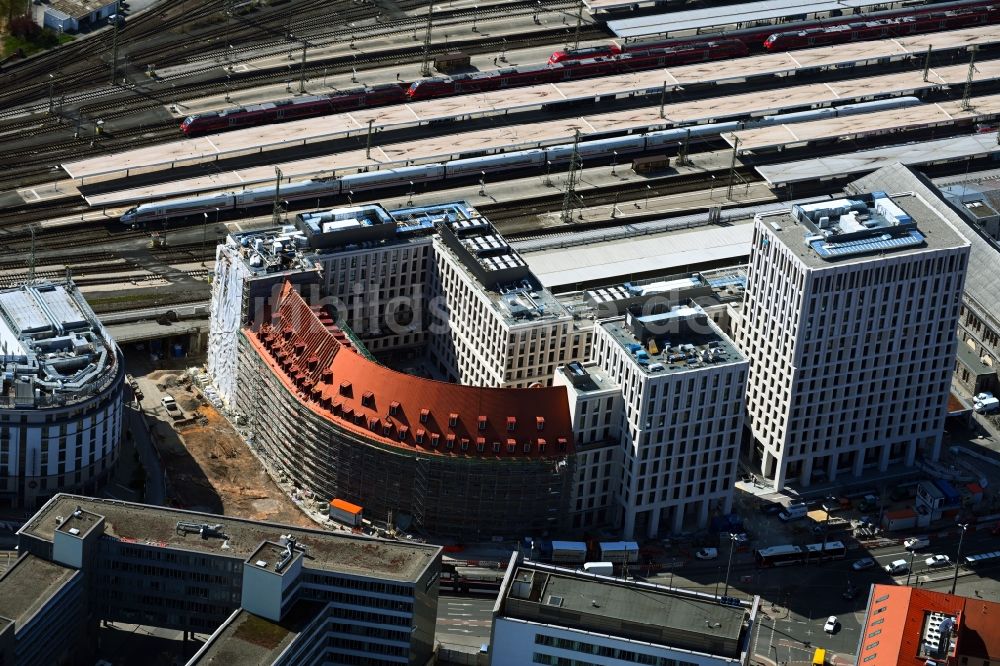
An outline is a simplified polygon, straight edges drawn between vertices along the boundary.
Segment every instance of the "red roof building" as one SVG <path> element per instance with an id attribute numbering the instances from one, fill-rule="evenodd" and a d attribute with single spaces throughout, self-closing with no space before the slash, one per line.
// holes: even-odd
<path id="1" fill-rule="evenodd" d="M 963 597 L 924 589 L 893 585 L 873 585 L 858 651 L 858 666 L 927 666 L 931 664 L 954 666 L 980 666 L 986 662 L 1000 660 L 1000 603 Z"/>
<path id="2" fill-rule="evenodd" d="M 291 283 L 285 283 L 272 309 L 272 319 L 255 330 L 244 327 L 245 353 L 241 353 L 241 381 L 250 384 L 240 394 L 253 402 L 237 406 L 254 421 L 271 425 L 256 429 L 257 440 L 280 469 L 324 499 L 336 497 L 364 506 L 367 515 L 383 519 L 389 512 L 411 514 L 418 525 L 430 533 L 464 533 L 489 530 L 488 534 L 554 529 L 565 514 L 574 438 L 565 387 L 485 388 L 438 381 L 404 373 L 380 364 L 354 347 L 347 333 L 336 326 L 327 311 L 309 306 Z"/>

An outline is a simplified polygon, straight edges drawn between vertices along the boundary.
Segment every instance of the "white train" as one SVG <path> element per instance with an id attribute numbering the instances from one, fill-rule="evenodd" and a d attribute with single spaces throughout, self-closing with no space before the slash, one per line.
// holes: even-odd
<path id="1" fill-rule="evenodd" d="M 572 143 L 544 148 L 524 150 L 430 164 L 356 173 L 337 178 L 308 180 L 280 186 L 280 198 L 286 201 L 296 201 L 394 187 L 404 187 L 411 184 L 470 176 L 567 162 L 573 153 Z M 616 153 L 625 155 L 650 151 L 666 147 L 675 147 L 689 135 L 692 140 L 700 140 L 723 133 L 746 128 L 798 122 L 898 108 L 922 104 L 916 97 L 895 98 L 786 114 L 767 116 L 754 120 L 697 125 L 581 142 L 578 149 L 582 158 L 606 157 Z M 247 209 L 270 205 L 275 197 L 274 185 L 269 185 L 237 192 L 208 194 L 143 204 L 129 209 L 119 218 L 124 224 L 134 225 L 232 209 Z"/>

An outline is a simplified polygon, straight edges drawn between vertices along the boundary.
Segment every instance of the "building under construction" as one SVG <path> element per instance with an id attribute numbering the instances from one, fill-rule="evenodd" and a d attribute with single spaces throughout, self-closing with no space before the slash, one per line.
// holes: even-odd
<path id="1" fill-rule="evenodd" d="M 577 330 L 572 316 L 539 284 L 521 258 L 474 209 L 462 203 L 388 213 L 376 205 L 298 215 L 295 226 L 231 236 L 219 250 L 213 293 L 209 368 L 231 415 L 272 471 L 318 499 L 340 498 L 364 506 L 366 518 L 396 521 L 427 533 L 468 536 L 553 531 L 565 527 L 572 475 L 573 435 L 565 387 L 546 387 L 556 366 L 584 356 L 592 333 Z M 419 373 L 397 370 L 377 362 L 371 353 L 415 352 L 426 348 L 429 368 Z"/>

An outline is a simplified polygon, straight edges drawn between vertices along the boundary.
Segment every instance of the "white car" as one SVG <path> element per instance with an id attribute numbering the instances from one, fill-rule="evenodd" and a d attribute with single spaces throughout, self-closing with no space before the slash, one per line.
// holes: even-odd
<path id="1" fill-rule="evenodd" d="M 951 564 L 950 559 L 947 555 L 942 554 L 938 554 L 930 557 L 925 560 L 925 564 L 929 567 L 938 567 L 947 566 Z"/>
<path id="2" fill-rule="evenodd" d="M 902 559 L 891 562 L 884 567 L 887 572 L 891 575 L 898 575 L 906 573 L 909 571 L 909 565 L 907 561 Z"/>
<path id="3" fill-rule="evenodd" d="M 930 542 L 926 536 L 921 536 L 917 537 L 912 537 L 905 540 L 904 545 L 905 549 L 909 551 L 918 550 L 929 546 Z"/>
<path id="4" fill-rule="evenodd" d="M 838 618 L 835 616 L 830 616 L 826 622 L 823 628 L 825 632 L 830 634 L 834 633 L 838 625 Z"/>
<path id="5" fill-rule="evenodd" d="M 702 560 L 710 560 L 718 558 L 718 550 L 715 548 L 703 548 L 695 552 L 695 558 Z"/>

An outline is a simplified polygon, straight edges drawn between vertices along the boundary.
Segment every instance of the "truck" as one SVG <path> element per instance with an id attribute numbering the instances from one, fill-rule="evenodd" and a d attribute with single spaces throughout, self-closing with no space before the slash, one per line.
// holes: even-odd
<path id="1" fill-rule="evenodd" d="M 1000 399 L 993 397 L 988 397 L 982 400 L 977 400 L 974 404 L 974 412 L 981 414 L 991 414 L 1000 411 Z"/>
<path id="2" fill-rule="evenodd" d="M 639 556 L 639 548 L 637 543 L 632 541 L 626 542 L 601 542 L 599 545 L 601 560 L 619 564 L 629 564 L 638 562 Z"/>
<path id="3" fill-rule="evenodd" d="M 328 514 L 331 519 L 348 526 L 353 527 L 360 527 L 362 522 L 363 507 L 357 505 L 334 497 L 329 504 Z"/>
<path id="4" fill-rule="evenodd" d="M 582 542 L 560 541 L 552 541 L 551 561 L 554 563 L 575 564 L 581 564 L 586 561 L 587 553 L 587 548 L 586 543 Z"/>
<path id="5" fill-rule="evenodd" d="M 614 576 L 614 565 L 610 562 L 588 562 L 584 564 L 584 572 L 606 576 Z"/>

